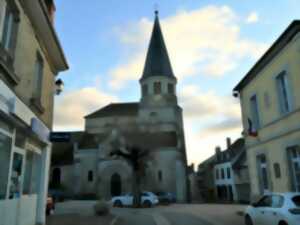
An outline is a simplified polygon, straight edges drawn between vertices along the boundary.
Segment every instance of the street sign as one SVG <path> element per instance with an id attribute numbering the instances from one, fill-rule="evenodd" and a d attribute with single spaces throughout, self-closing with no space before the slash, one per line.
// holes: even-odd
<path id="1" fill-rule="evenodd" d="M 53 142 L 70 142 L 71 138 L 71 133 L 67 132 L 51 132 L 50 135 L 50 141 Z"/>

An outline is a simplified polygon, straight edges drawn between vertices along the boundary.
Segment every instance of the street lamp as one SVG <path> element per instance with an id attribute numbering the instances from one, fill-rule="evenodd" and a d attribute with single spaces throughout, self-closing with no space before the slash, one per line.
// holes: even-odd
<path id="1" fill-rule="evenodd" d="M 63 90 L 64 86 L 64 82 L 60 79 L 58 79 L 57 81 L 56 79 L 55 86 L 55 91 L 56 95 L 59 95 Z"/>

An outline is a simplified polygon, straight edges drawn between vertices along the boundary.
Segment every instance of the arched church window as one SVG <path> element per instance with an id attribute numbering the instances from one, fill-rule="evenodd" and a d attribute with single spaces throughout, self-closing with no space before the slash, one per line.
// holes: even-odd
<path id="1" fill-rule="evenodd" d="M 168 94 L 174 94 L 174 85 L 170 83 L 168 85 Z"/>
<path id="2" fill-rule="evenodd" d="M 154 82 L 154 94 L 161 94 L 161 82 Z"/>
<path id="3" fill-rule="evenodd" d="M 162 171 L 160 169 L 158 172 L 158 179 L 161 183 L 162 179 Z"/>
<path id="4" fill-rule="evenodd" d="M 148 85 L 144 84 L 143 86 L 142 84 L 142 95 L 144 96 L 148 95 Z"/>
<path id="5" fill-rule="evenodd" d="M 88 181 L 91 182 L 93 181 L 93 171 L 89 170 L 91 171 L 88 171 Z"/>

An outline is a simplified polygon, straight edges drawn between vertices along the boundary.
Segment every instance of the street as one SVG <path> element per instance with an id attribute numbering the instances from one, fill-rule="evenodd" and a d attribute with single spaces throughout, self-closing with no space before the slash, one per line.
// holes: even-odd
<path id="1" fill-rule="evenodd" d="M 69 201 L 71 202 L 58 203 L 54 215 L 47 218 L 47 225 L 79 225 L 87 224 L 91 225 L 95 224 L 120 225 L 183 225 L 187 224 L 190 225 L 236 225 L 243 224 L 243 217 L 237 214 L 243 210 L 245 206 L 241 205 L 204 204 L 175 204 L 168 206 L 159 206 L 147 209 L 116 208 L 112 208 L 110 216 L 99 217 L 93 216 L 93 201 Z"/>

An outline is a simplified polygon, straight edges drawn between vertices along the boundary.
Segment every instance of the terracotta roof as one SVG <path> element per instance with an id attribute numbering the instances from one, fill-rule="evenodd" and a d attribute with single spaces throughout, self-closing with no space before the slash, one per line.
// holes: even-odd
<path id="1" fill-rule="evenodd" d="M 135 116 L 138 114 L 139 104 L 140 103 L 135 102 L 131 103 L 112 103 L 90 114 L 84 117 L 87 118 L 95 118 L 102 117 L 121 116 Z"/>
<path id="2" fill-rule="evenodd" d="M 294 20 L 288 27 L 280 36 L 274 43 L 266 52 L 257 62 L 246 75 L 238 84 L 233 90 L 235 91 L 239 91 L 243 88 L 256 77 L 261 70 L 275 57 L 276 57 L 279 52 L 291 41 L 296 34 L 300 32 L 300 20 Z"/>
<path id="3" fill-rule="evenodd" d="M 159 13 L 156 13 L 154 25 L 151 38 L 150 43 L 147 54 L 146 60 L 142 77 L 142 79 L 153 76 L 161 75 L 162 76 L 175 77 L 173 73 L 166 46 L 164 40 L 159 21 L 158 14 Z"/>

